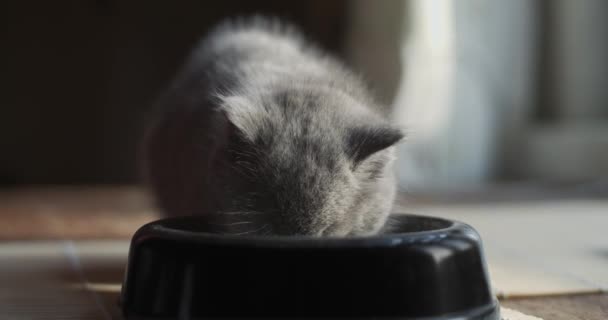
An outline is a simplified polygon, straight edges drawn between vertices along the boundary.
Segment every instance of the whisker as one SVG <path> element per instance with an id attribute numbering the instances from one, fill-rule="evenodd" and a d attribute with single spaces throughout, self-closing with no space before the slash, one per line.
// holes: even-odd
<path id="1" fill-rule="evenodd" d="M 220 213 L 222 214 L 231 215 L 256 215 L 263 214 L 262 212 L 254 211 L 224 211 Z"/>
<path id="2" fill-rule="evenodd" d="M 269 225 L 264 225 L 262 229 L 259 231 L 264 231 L 259 233 L 262 235 L 270 235 L 271 233 L 271 229 L 266 227 L 269 227 Z"/>
<path id="3" fill-rule="evenodd" d="M 270 225 L 266 224 L 261 227 L 257 229 L 243 232 L 237 233 L 231 233 L 230 235 L 240 236 L 241 235 L 254 234 L 264 229 Z"/>
<path id="4" fill-rule="evenodd" d="M 227 224 L 221 223 L 210 223 L 211 225 L 220 226 L 224 226 L 226 227 L 240 225 L 247 224 L 251 224 L 254 222 L 248 221 L 239 221 L 241 222 L 225 223 Z"/>

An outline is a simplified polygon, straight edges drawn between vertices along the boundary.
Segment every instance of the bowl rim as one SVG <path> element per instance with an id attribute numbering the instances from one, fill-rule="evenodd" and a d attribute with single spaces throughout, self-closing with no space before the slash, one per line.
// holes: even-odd
<path id="1" fill-rule="evenodd" d="M 164 224 L 170 221 L 199 219 L 203 216 L 186 216 L 162 218 L 148 223 L 139 228 L 131 240 L 135 244 L 155 239 L 197 244 L 265 248 L 317 248 L 378 247 L 390 247 L 416 243 L 428 243 L 438 241 L 456 233 L 464 233 L 475 238 L 480 238 L 472 227 L 459 221 L 439 217 L 404 213 L 393 213 L 390 218 L 405 219 L 410 218 L 440 221 L 448 225 L 445 227 L 427 230 L 404 232 L 394 232 L 365 236 L 329 237 L 301 236 L 271 235 L 232 235 L 173 228 Z"/>

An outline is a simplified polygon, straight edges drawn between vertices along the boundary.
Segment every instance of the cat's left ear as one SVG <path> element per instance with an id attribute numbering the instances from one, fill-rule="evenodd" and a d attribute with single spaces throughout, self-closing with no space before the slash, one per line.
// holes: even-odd
<path id="1" fill-rule="evenodd" d="M 402 130 L 392 127 L 385 126 L 381 127 L 361 127 L 350 129 L 346 136 L 346 150 L 356 164 L 364 160 L 371 155 L 388 148 L 394 145 L 403 139 L 405 135 Z"/>

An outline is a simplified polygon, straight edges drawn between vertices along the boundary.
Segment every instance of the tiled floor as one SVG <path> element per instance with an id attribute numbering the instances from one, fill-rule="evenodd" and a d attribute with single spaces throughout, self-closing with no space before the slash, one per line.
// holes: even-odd
<path id="1" fill-rule="evenodd" d="M 496 203 L 421 205 L 411 205 L 402 210 L 421 214 L 439 216 L 462 221 L 471 225 L 479 232 L 483 240 L 492 278 L 498 294 L 505 297 L 512 297 L 583 293 L 594 293 L 608 290 L 608 239 L 606 229 L 608 225 L 608 200 L 554 200 Z"/>
<path id="2" fill-rule="evenodd" d="M 105 241 L 38 241 L 16 242 L 0 244 L 0 282 L 3 286 L 0 290 L 0 319 L 48 320 L 59 319 L 98 320 L 123 320 L 118 303 L 122 276 L 128 249 L 128 241 Z M 505 320 L 528 320 L 536 319 L 505 308 L 503 315 Z"/>
<path id="3" fill-rule="evenodd" d="M 128 245 L 127 241 L 99 241 L 89 242 L 59 241 L 29 241 L 25 242 L 0 243 L 0 319 L 119 319 L 120 315 L 117 302 Z"/>
<path id="4" fill-rule="evenodd" d="M 5 240 L 0 243 L 0 319 L 121 319 L 118 304 L 118 298 L 130 237 L 140 225 L 157 217 L 145 196 L 136 188 L 90 188 L 86 189 L 25 190 L 0 193 L 0 237 Z M 498 293 L 508 298 L 502 300 L 501 304 L 547 320 L 608 319 L 608 296 L 604 294 L 579 295 L 606 289 L 608 276 L 608 239 L 604 230 L 608 224 L 608 200 L 562 200 L 488 203 L 432 204 L 407 203 L 407 212 L 440 216 L 464 221 L 474 226 L 482 234 L 494 287 Z M 512 314 L 509 319 L 525 319 L 520 315 Z"/>

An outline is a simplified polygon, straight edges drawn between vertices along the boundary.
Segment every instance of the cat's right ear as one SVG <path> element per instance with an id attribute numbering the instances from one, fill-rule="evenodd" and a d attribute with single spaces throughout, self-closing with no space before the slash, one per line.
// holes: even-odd
<path id="1" fill-rule="evenodd" d="M 259 131 L 259 127 L 261 123 L 260 119 L 265 118 L 260 113 L 265 111 L 254 107 L 256 106 L 246 98 L 239 96 L 222 97 L 222 103 L 220 108 L 220 112 L 224 113 L 229 123 L 227 129 L 233 131 L 237 131 L 246 139 L 250 141 L 255 141 Z"/>
<path id="2" fill-rule="evenodd" d="M 257 125 L 254 121 L 256 115 L 251 105 L 246 99 L 239 97 L 232 97 L 230 98 L 224 98 L 221 106 L 218 110 L 222 117 L 223 129 L 222 138 L 224 142 L 224 146 L 230 156 L 231 161 L 255 161 L 256 153 L 255 141 L 258 135 Z"/>

